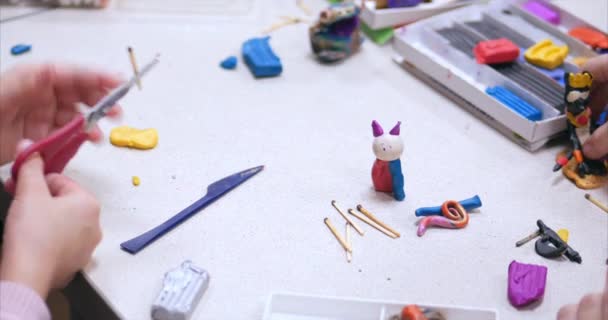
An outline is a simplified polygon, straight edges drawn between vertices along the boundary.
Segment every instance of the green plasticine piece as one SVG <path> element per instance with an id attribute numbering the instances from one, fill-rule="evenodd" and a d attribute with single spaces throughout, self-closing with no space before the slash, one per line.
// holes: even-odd
<path id="1" fill-rule="evenodd" d="M 369 38 L 375 43 L 379 45 L 383 45 L 389 41 L 393 37 L 394 33 L 394 29 L 391 27 L 373 30 L 366 25 L 365 23 L 361 23 L 361 28 L 368 38 Z"/>

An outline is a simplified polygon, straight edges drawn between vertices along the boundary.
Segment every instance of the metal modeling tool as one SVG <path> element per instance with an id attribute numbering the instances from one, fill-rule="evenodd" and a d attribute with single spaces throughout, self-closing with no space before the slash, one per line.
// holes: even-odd
<path id="1" fill-rule="evenodd" d="M 139 72 L 134 54 L 132 47 L 128 47 L 128 51 L 131 64 L 133 69 L 134 77 L 136 77 L 136 83 L 140 91 L 142 88 L 141 84 L 141 80 Z"/>
<path id="2" fill-rule="evenodd" d="M 331 204 L 347 222 L 352 225 L 355 230 L 362 236 L 364 235 L 364 231 L 357 225 L 355 223 L 352 219 L 345 214 L 343 212 L 337 205 L 335 200 L 333 200 L 332 199 Z"/>
<path id="3" fill-rule="evenodd" d="M 352 209 L 348 209 L 349 213 L 365 223 L 379 231 L 383 233 L 389 237 L 394 239 L 398 237 L 397 236 L 386 230 L 374 222 L 369 219 L 365 216 L 356 212 Z"/>
<path id="4" fill-rule="evenodd" d="M 132 77 L 131 79 L 112 91 L 98 102 L 86 117 L 80 113 L 71 121 L 45 138 L 34 143 L 18 154 L 11 170 L 11 179 L 6 183 L 7 191 L 12 192 L 16 183 L 18 177 L 18 173 L 21 167 L 28 158 L 35 153 L 39 153 L 44 161 L 44 174 L 61 173 L 69 161 L 77 152 L 80 147 L 88 138 L 88 133 L 100 119 L 106 116 L 108 111 L 112 107 L 122 98 L 127 94 L 136 81 L 137 77 Z M 160 60 L 156 57 L 144 67 L 139 75 L 141 77 L 148 73 Z"/>
<path id="5" fill-rule="evenodd" d="M 390 227 L 375 217 L 374 215 L 359 204 L 356 208 L 363 214 L 372 221 L 388 231 L 393 234 L 398 238 L 400 237 L 400 233 Z"/>
<path id="6" fill-rule="evenodd" d="M 579 263 L 582 263 L 582 259 L 577 251 L 573 249 L 553 230 L 544 224 L 542 220 L 537 220 L 537 225 L 539 229 L 533 233 L 516 243 L 517 248 L 528 242 L 538 237 L 540 237 L 535 244 L 535 251 L 541 256 L 548 258 L 556 258 L 564 255 L 571 261 Z"/>
<path id="7" fill-rule="evenodd" d="M 585 194 L 585 198 L 589 201 L 594 204 L 599 208 L 605 212 L 608 213 L 608 207 L 605 205 L 601 203 L 590 195 L 591 194 Z"/>
<path id="8" fill-rule="evenodd" d="M 228 176 L 211 184 L 207 188 L 207 193 L 201 198 L 186 208 L 158 226 L 132 239 L 120 244 L 122 249 L 132 254 L 135 254 L 159 238 L 203 209 L 215 201 L 264 169 L 264 166 L 258 166 Z"/>
<path id="9" fill-rule="evenodd" d="M 334 236 L 338 241 L 343 248 L 348 252 L 352 252 L 352 248 L 351 247 L 346 241 L 339 233 L 328 218 L 327 217 L 323 220 L 326 225 L 330 230 Z"/>

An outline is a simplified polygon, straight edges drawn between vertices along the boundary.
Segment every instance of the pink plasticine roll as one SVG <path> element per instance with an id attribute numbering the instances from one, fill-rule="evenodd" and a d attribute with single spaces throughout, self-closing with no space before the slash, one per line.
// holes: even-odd
<path id="1" fill-rule="evenodd" d="M 546 283 L 547 271 L 547 267 L 538 265 L 519 263 L 515 261 L 512 261 L 509 266 L 508 273 L 508 297 L 511 304 L 517 308 L 522 307 L 541 299 L 544 295 Z"/>

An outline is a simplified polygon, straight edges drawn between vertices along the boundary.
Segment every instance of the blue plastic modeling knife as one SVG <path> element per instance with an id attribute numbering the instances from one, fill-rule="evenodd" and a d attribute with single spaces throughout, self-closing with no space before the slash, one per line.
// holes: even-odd
<path id="1" fill-rule="evenodd" d="M 197 213 L 201 210 L 264 169 L 264 166 L 258 166 L 234 174 L 224 178 L 211 184 L 207 188 L 207 194 L 165 222 L 141 235 L 120 244 L 122 249 L 132 254 L 135 254 L 183 222 Z"/>

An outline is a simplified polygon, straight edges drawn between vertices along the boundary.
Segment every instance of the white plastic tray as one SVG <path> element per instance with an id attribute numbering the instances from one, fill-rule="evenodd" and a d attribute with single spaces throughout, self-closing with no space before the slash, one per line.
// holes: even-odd
<path id="1" fill-rule="evenodd" d="M 281 293 L 270 295 L 267 303 L 263 320 L 388 320 L 394 315 L 399 314 L 403 307 L 416 302 L 402 302 L 371 300 L 348 298 L 326 297 Z M 423 308 L 430 308 L 441 312 L 447 320 L 495 320 L 499 319 L 496 311 L 463 307 L 417 304 Z"/>
<path id="2" fill-rule="evenodd" d="M 534 42 L 548 37 L 556 43 L 568 43 L 570 50 L 580 56 L 591 57 L 596 54 L 577 41 L 566 41 L 566 36 L 543 24 L 533 24 L 529 22 L 530 17 L 525 18 L 515 15 L 501 14 L 505 10 L 514 10 L 514 1 L 500 1 L 486 5 L 474 5 L 441 14 L 410 25 L 397 32 L 395 46 L 398 56 L 396 60 L 403 67 L 448 95 L 457 97 L 461 105 L 466 105 L 467 109 L 528 150 L 537 150 L 548 141 L 565 130 L 566 126 L 565 116 L 530 92 L 511 80 L 501 75 L 488 66 L 478 64 L 468 56 L 452 47 L 449 42 L 433 31 L 445 27 L 449 27 L 467 21 L 480 20 L 484 14 L 488 14 L 505 24 L 516 28 Z M 485 88 L 497 85 L 506 87 L 542 111 L 544 117 L 539 121 L 529 121 L 486 94 Z M 569 62 L 570 56 L 564 66 L 569 72 L 576 68 Z"/>
<path id="3" fill-rule="evenodd" d="M 473 2 L 470 0 L 435 0 L 430 3 L 423 3 L 414 7 L 383 9 L 375 9 L 375 1 L 365 1 L 361 13 L 361 19 L 372 29 L 378 29 L 400 25 L 413 22 L 445 11 L 464 6 Z"/>

